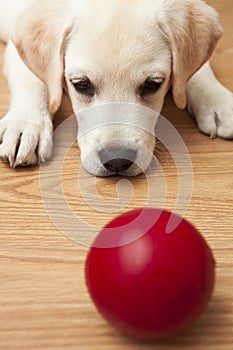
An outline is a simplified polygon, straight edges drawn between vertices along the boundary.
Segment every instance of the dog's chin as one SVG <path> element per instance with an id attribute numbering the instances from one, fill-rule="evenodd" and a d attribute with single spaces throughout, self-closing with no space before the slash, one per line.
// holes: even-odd
<path id="1" fill-rule="evenodd" d="M 88 173 L 97 177 L 103 177 L 101 178 L 108 177 L 118 176 L 127 177 L 135 177 L 144 173 L 144 172 L 142 169 L 135 165 L 136 166 L 131 166 L 131 168 L 125 171 L 115 172 L 105 169 L 103 166 L 93 171 L 93 169 L 90 169 L 84 168 Z"/>

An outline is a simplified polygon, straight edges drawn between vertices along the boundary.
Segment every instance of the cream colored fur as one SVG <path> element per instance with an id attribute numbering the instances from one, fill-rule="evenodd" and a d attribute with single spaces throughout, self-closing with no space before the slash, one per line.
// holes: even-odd
<path id="1" fill-rule="evenodd" d="M 63 86 L 67 88 L 78 123 L 80 110 L 115 103 L 133 104 L 148 107 L 157 113 L 161 112 L 165 96 L 171 85 L 175 102 L 178 108 L 188 108 L 195 116 L 200 130 L 209 135 L 233 139 L 233 95 L 217 81 L 209 65 L 208 60 L 213 51 L 222 32 L 216 11 L 201 0 L 48 0 L 9 0 L 0 4 L 0 37 L 8 43 L 6 51 L 5 71 L 12 95 L 12 100 L 8 114 L 0 122 L 0 157 L 8 159 L 11 166 L 34 164 L 48 159 L 52 152 L 52 117 L 61 104 Z M 132 112 L 132 128 L 112 125 L 104 129 L 97 126 L 88 137 L 79 138 L 79 143 L 83 166 L 91 173 L 98 176 L 106 176 L 115 174 L 101 163 L 98 152 L 104 147 L 122 149 L 122 159 L 128 151 L 129 145 L 126 141 L 130 139 L 131 147 L 137 156 L 134 164 L 129 169 L 116 171 L 123 175 L 135 176 L 150 165 L 151 157 L 145 157 L 144 148 L 153 154 L 156 139 L 149 133 L 134 126 L 135 116 Z M 148 77 L 163 82 L 158 92 L 142 98 L 138 91 Z M 95 95 L 87 97 L 75 90 L 73 84 L 87 76 L 95 87 Z M 117 147 L 115 140 L 116 133 L 118 138 Z"/>

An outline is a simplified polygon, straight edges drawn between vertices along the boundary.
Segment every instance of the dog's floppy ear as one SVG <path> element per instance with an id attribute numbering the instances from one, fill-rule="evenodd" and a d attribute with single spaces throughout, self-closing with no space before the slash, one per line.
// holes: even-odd
<path id="1" fill-rule="evenodd" d="M 197 70 L 208 60 L 214 49 L 222 33 L 222 28 L 218 20 L 218 16 L 215 10 L 201 0 L 164 0 L 160 18 L 159 19 L 159 26 L 166 38 L 171 48 L 173 62 L 172 73 L 173 97 L 176 104 L 180 109 L 185 108 L 186 104 L 186 83 Z"/>
<path id="2" fill-rule="evenodd" d="M 71 15 L 57 2 L 56 6 L 52 6 L 53 0 L 47 0 L 42 2 L 26 11 L 19 19 L 17 23 L 15 32 L 12 39 L 22 59 L 29 69 L 41 80 L 46 84 L 48 92 L 49 104 L 49 109 L 52 114 L 56 112 L 60 105 L 62 97 L 62 85 L 64 70 L 64 52 L 66 39 L 72 27 Z"/>

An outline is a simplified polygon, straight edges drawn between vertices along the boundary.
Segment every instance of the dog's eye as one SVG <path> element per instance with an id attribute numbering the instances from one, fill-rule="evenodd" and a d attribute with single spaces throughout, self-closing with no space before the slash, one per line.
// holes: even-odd
<path id="1" fill-rule="evenodd" d="M 89 79 L 90 78 L 84 77 L 83 78 L 75 80 L 71 80 L 71 84 L 72 83 L 74 87 L 77 92 L 88 97 L 93 97 L 95 94 L 95 88 L 94 86 Z"/>
<path id="2" fill-rule="evenodd" d="M 161 87 L 164 81 L 164 79 L 162 78 L 149 78 L 144 82 L 145 83 L 141 85 L 139 89 L 139 93 L 141 97 L 145 97 L 156 93 Z"/>

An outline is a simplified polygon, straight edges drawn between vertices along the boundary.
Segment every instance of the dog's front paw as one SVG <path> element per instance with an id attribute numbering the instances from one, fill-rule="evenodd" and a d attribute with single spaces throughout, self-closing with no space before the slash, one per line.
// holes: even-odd
<path id="1" fill-rule="evenodd" d="M 199 128 L 202 132 L 211 136 L 211 138 L 220 137 L 226 139 L 233 139 L 233 94 L 223 86 L 219 83 L 217 86 L 213 86 L 206 92 L 196 90 L 192 90 L 193 94 L 188 94 L 188 108 L 190 112 L 194 115 L 197 122 Z"/>
<path id="2" fill-rule="evenodd" d="M 50 115 L 46 112 L 30 111 L 30 114 L 26 111 L 16 112 L 18 111 L 11 110 L 7 115 L 0 120 L 0 157 L 9 161 L 10 167 L 34 165 L 45 161 L 51 157 L 53 144 L 52 139 L 53 127 Z"/>

